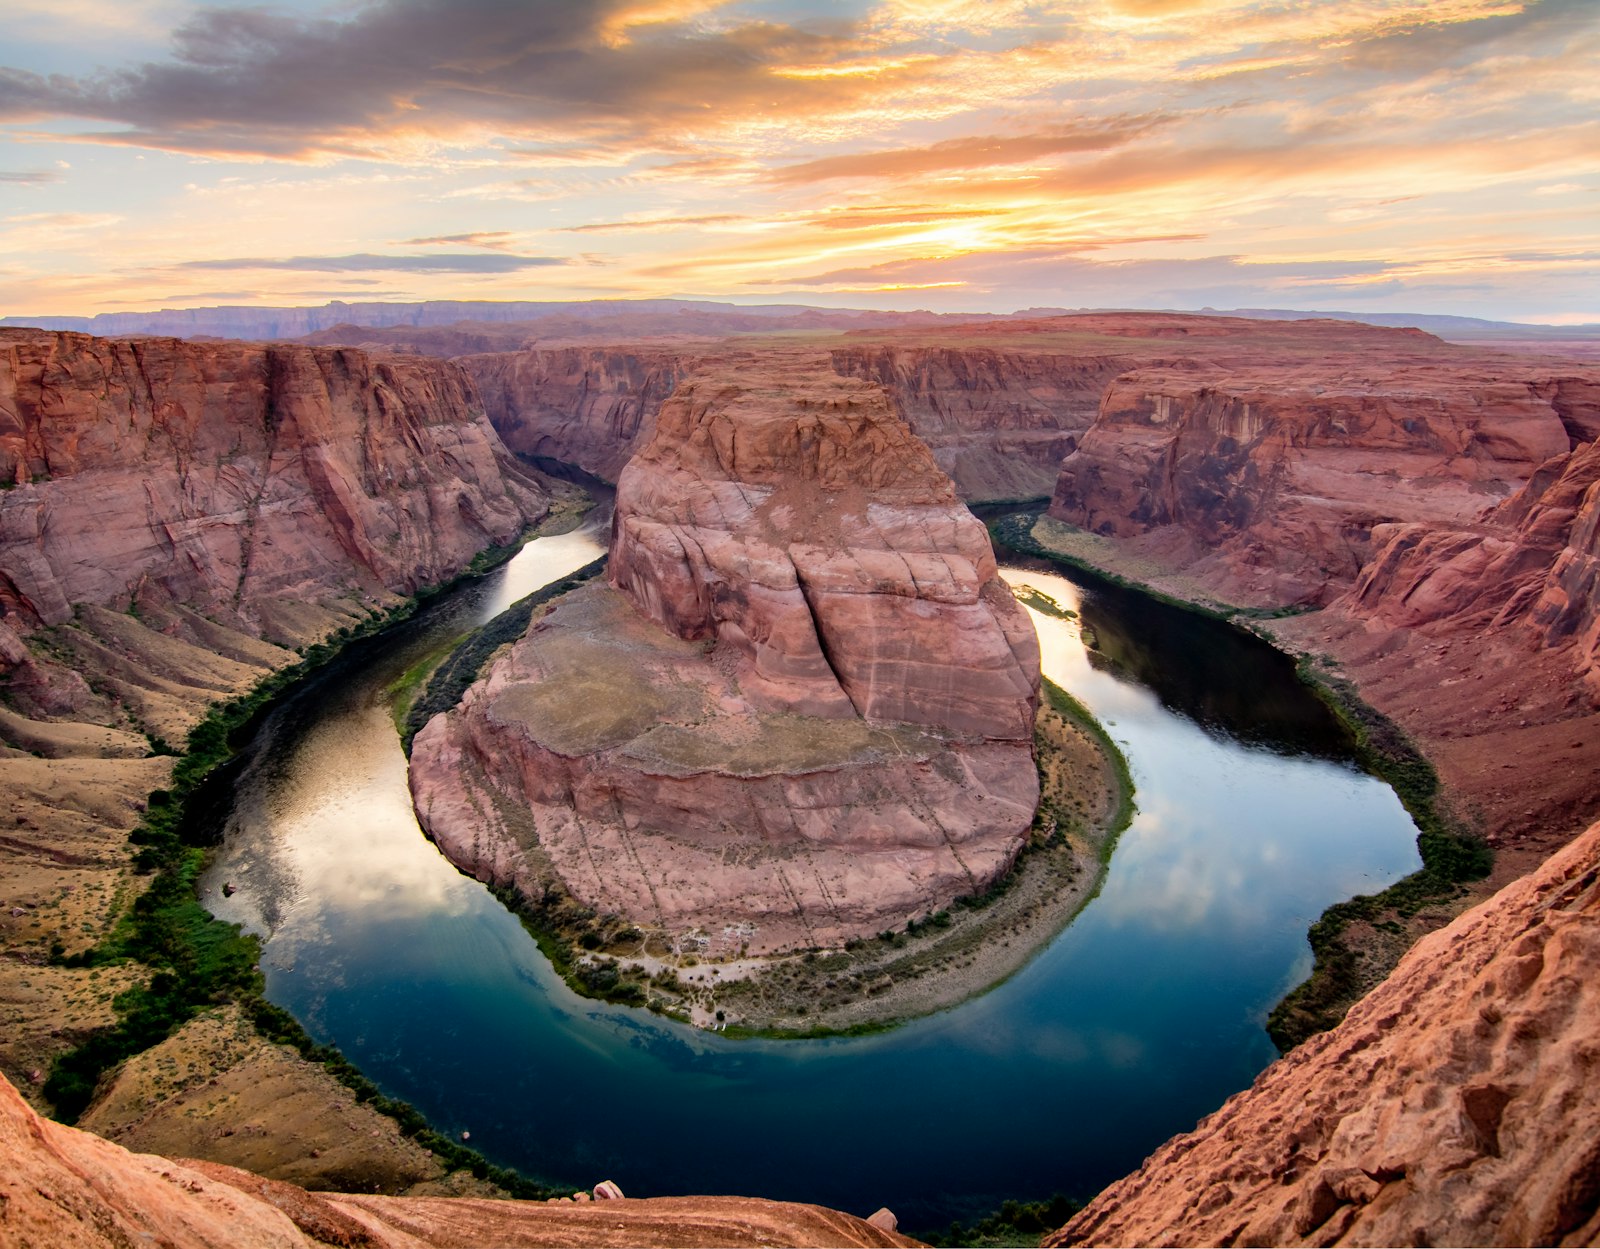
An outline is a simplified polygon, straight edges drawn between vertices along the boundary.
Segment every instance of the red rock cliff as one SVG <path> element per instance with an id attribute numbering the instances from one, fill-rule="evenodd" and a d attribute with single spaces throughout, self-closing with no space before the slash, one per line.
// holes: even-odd
<path id="1" fill-rule="evenodd" d="M 137 1154 L 85 1132 L 43 1120 L 0 1077 L 0 1243 L 25 1249 L 109 1249 L 144 1243 L 187 1249 L 306 1249 L 327 1245 L 403 1249 L 424 1245 L 607 1246 L 889 1246 L 918 1244 L 878 1224 L 893 1225 L 889 1216 L 875 1215 L 874 1222 L 817 1206 L 731 1197 L 683 1197 L 545 1202 L 318 1193 L 223 1165 Z"/>
<path id="2" fill-rule="evenodd" d="M 121 606 L 147 581 L 196 611 L 231 613 L 271 636 L 275 617 L 299 602 L 414 590 L 459 572 L 481 548 L 510 539 L 546 509 L 544 496 L 506 451 L 483 417 L 466 374 L 451 364 L 426 359 L 372 356 L 349 350 L 154 339 L 108 340 L 67 333 L 4 331 L 0 333 L 0 474 L 15 486 L 0 496 L 0 604 L 29 622 L 60 623 L 81 603 Z"/>
<path id="3" fill-rule="evenodd" d="M 1551 379 L 1500 367 L 1379 358 L 1230 364 L 1216 360 L 1128 372 L 1109 386 L 1094 424 L 1062 467 L 1050 514 L 1084 529 L 1165 546 L 1222 597 L 1251 606 L 1325 602 L 1350 585 L 1373 554 L 1373 529 L 1397 521 L 1456 523 L 1469 521 L 1516 491 L 1547 458 L 1570 450 L 1572 438 L 1553 400 Z"/>
<path id="4" fill-rule="evenodd" d="M 695 353 L 673 348 L 573 347 L 463 356 L 458 361 L 474 377 L 491 422 L 509 447 L 520 454 L 549 457 L 572 463 L 608 481 L 615 481 L 622 468 L 651 435 L 660 406 L 695 363 Z"/>
<path id="5" fill-rule="evenodd" d="M 968 501 L 1044 497 L 1052 492 L 1062 459 L 1073 451 L 1098 411 L 1101 396 L 1112 379 L 1138 361 L 1132 355 L 1086 349 L 1081 354 L 998 350 L 980 345 L 963 347 L 897 344 L 843 348 L 832 351 L 833 367 L 843 375 L 876 382 L 891 395 L 902 418 L 933 451 L 935 459 Z"/>
<path id="6" fill-rule="evenodd" d="M 764 358 L 687 380 L 663 409 L 654 439 L 621 475 L 612 550 L 612 583 L 573 594 L 495 663 L 454 712 L 433 719 L 414 742 L 411 779 L 419 815 L 446 854 L 464 868 L 541 900 L 557 885 L 596 912 L 624 916 L 644 930 L 721 955 L 835 945 L 897 925 L 987 886 L 1015 861 L 1039 796 L 1031 742 L 1039 657 L 1030 625 L 997 577 L 987 536 L 876 387 L 836 376 L 824 363 Z"/>

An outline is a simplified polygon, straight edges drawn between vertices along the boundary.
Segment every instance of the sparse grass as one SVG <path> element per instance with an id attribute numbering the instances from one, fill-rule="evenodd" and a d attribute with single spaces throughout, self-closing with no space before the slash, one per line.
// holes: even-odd
<path id="1" fill-rule="evenodd" d="M 1428 905 L 1456 900 L 1465 894 L 1463 883 L 1485 878 L 1493 868 L 1493 852 L 1483 840 L 1452 822 L 1438 807 L 1438 779 L 1434 768 L 1399 728 L 1365 702 L 1349 680 L 1319 672 L 1310 659 L 1301 659 L 1298 674 L 1354 736 L 1361 765 L 1390 784 L 1419 829 L 1417 844 L 1424 867 L 1374 895 L 1361 895 L 1330 906 L 1307 932 L 1314 959 L 1312 974 L 1272 1009 L 1266 1029 L 1282 1053 L 1337 1023 L 1366 989 L 1358 956 L 1346 938 L 1350 924 L 1361 920 L 1396 936 L 1403 930 L 1397 919 L 1409 918 Z"/>

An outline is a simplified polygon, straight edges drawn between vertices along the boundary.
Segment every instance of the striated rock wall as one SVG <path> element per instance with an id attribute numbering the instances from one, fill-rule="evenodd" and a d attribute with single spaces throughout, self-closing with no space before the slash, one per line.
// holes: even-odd
<path id="1" fill-rule="evenodd" d="M 1391 975 L 1335 1029 L 1296 1048 L 1199 1125 L 1156 1151 L 1139 1171 L 1107 1189 L 1045 1244 L 1296 1245 L 1492 1244 L 1588 1245 L 1600 1240 L 1600 1085 L 1593 1077 L 1600 1054 L 1600 990 L 1592 971 L 1600 957 L 1600 825 L 1596 825 L 1530 875 L 1417 944 Z"/>
<path id="2" fill-rule="evenodd" d="M 30 623 L 61 624 L 78 602 L 123 607 L 146 580 L 192 610 L 242 620 L 267 636 L 293 636 L 293 617 L 305 602 L 410 591 L 455 574 L 489 543 L 508 541 L 545 510 L 546 501 L 531 477 L 518 468 L 478 410 L 467 375 L 445 362 L 295 346 L 95 339 L 73 334 L 4 331 L 0 333 L 0 478 L 15 484 L 0 497 L 0 606 Z"/>
<path id="3" fill-rule="evenodd" d="M 1000 580 L 987 533 L 962 505 L 925 447 L 888 408 L 880 388 L 857 382 L 786 376 L 767 366 L 779 394 L 725 371 L 686 384 L 661 414 L 656 437 L 623 472 L 615 516 L 609 577 L 643 612 L 681 638 L 713 638 L 741 655 L 743 687 L 762 709 L 914 723 L 1009 740 L 1031 739 L 1038 680 L 1037 645 L 1024 615 Z"/>
<path id="4" fill-rule="evenodd" d="M 43 1120 L 26 1105 L 7 1081 L 0 1081 L 0 1242 L 30 1249 L 115 1249 L 134 1244 L 158 1244 L 178 1249 L 304 1249 L 330 1245 L 407 1249 L 423 1245 L 587 1246 L 739 1246 L 780 1245 L 894 1246 L 918 1243 L 883 1227 L 893 1216 L 874 1216 L 874 1222 L 813 1205 L 728 1197 L 622 1198 L 555 1203 L 467 1198 L 392 1197 L 316 1192 L 223 1165 L 134 1153 L 91 1134 Z"/>
<path id="5" fill-rule="evenodd" d="M 1416 523 L 1379 526 L 1373 532 L 1376 554 L 1340 606 L 1342 611 L 1383 625 L 1415 629 L 1430 635 L 1518 628 L 1542 649 L 1571 649 L 1578 673 L 1592 680 L 1600 669 L 1600 442 L 1590 442 L 1543 463 L 1516 494 L 1471 526 L 1454 527 Z"/>
<path id="6" fill-rule="evenodd" d="M 984 888 L 1014 863 L 1038 800 L 1031 734 L 1038 687 L 1038 647 L 1025 617 L 998 579 L 986 535 L 878 388 L 836 376 L 823 363 L 762 358 L 756 366 L 710 370 L 683 384 L 663 408 L 654 438 L 621 475 L 608 586 L 573 594 L 494 664 L 453 713 L 435 718 L 414 741 L 411 780 L 420 818 L 449 858 L 483 878 L 512 883 L 535 902 L 566 891 L 589 908 L 720 955 L 835 945 L 880 931 Z"/>
<path id="7" fill-rule="evenodd" d="M 1094 424 L 1063 464 L 1050 510 L 1053 516 L 1093 532 L 1140 540 L 1184 563 L 1222 598 L 1252 606 L 1325 603 L 1349 586 L 1374 554 L 1374 529 L 1395 522 L 1463 524 L 1512 495 L 1548 458 L 1571 450 L 1570 422 L 1553 402 L 1554 380 L 1500 369 L 1380 360 L 1233 366 L 1214 361 L 1130 371 L 1109 386 Z M 1584 406 L 1569 395 L 1569 414 Z"/>
<path id="8" fill-rule="evenodd" d="M 549 457 L 571 463 L 613 482 L 631 457 L 651 436 L 660 406 L 696 363 L 696 353 L 678 348 L 572 347 L 462 356 L 458 361 L 474 378 L 491 422 L 508 447 L 521 455 Z"/>
<path id="9" fill-rule="evenodd" d="M 835 349 L 830 355 L 837 372 L 877 383 L 890 394 L 901 417 L 932 450 L 938 466 L 951 476 L 963 497 L 970 501 L 1037 498 L 1052 493 L 1062 459 L 1073 451 L 1098 412 L 1101 396 L 1112 379 L 1138 362 L 1132 354 L 1088 350 L 1071 354 L 972 347 L 889 344 Z"/>

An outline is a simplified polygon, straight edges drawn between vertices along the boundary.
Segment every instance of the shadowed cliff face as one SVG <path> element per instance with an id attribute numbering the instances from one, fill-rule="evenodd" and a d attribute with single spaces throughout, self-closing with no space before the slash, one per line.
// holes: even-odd
<path id="1" fill-rule="evenodd" d="M 1402 360 L 1229 367 L 1211 363 L 1132 370 L 1110 384 L 1093 426 L 1062 466 L 1050 514 L 1093 532 L 1192 549 L 1191 567 L 1223 598 L 1251 605 L 1325 602 L 1350 585 L 1373 554 L 1373 528 L 1391 522 L 1459 523 L 1471 520 L 1512 493 L 1548 458 L 1569 451 L 1572 441 L 1560 414 L 1534 380 L 1484 368 Z"/>
<path id="2" fill-rule="evenodd" d="M 146 580 L 194 611 L 232 615 L 268 635 L 292 635 L 296 606 L 328 597 L 410 591 L 453 575 L 482 547 L 511 539 L 547 507 L 543 495 L 506 452 L 474 404 L 469 381 L 457 367 L 433 360 L 375 358 L 353 351 L 153 339 L 109 341 L 74 334 L 0 333 L 0 474 L 17 485 L 0 498 L 0 604 L 29 622 L 55 624 L 69 619 L 76 602 L 122 607 Z"/>
<path id="3" fill-rule="evenodd" d="M 843 375 L 881 384 L 912 431 L 930 447 L 939 466 L 952 477 L 963 497 L 971 502 L 1039 498 L 1052 493 L 1062 459 L 1071 453 L 1096 416 L 1102 394 L 1112 379 L 1138 362 L 1136 356 L 1108 351 L 1073 353 L 1004 351 L 983 347 L 912 346 L 908 344 L 843 348 L 832 351 L 833 367 Z"/>
<path id="4" fill-rule="evenodd" d="M 110 996 L 97 994 L 102 971 L 50 963 L 51 947 L 78 952 L 105 939 L 149 880 L 136 874 L 128 835 L 152 790 L 168 786 L 174 757 L 151 752 L 161 742 L 180 745 L 212 704 L 240 695 L 300 657 L 290 647 L 366 624 L 408 592 L 462 572 L 484 546 L 513 538 L 549 508 L 545 492 L 508 454 L 478 409 L 464 373 L 438 360 L 380 360 L 355 351 L 5 331 L 0 338 L 0 572 L 0 789 L 9 799 L 0 892 L 9 902 L 0 920 L 0 997 L 7 1005 L 0 1068 L 37 1097 L 53 1059 L 114 1019 Z M 118 989 L 149 978 L 148 969 L 127 962 L 114 971 Z M 294 1142 L 304 1156 L 328 1141 L 319 1137 Z"/>
<path id="5" fill-rule="evenodd" d="M 1013 864 L 1038 801 L 1031 735 L 1039 678 L 1037 642 L 1023 613 L 999 579 L 986 534 L 877 387 L 836 376 L 823 361 L 767 356 L 698 373 L 662 409 L 654 438 L 621 475 L 613 534 L 610 581 L 572 595 L 490 668 L 454 713 L 435 718 L 414 741 L 411 782 L 421 820 L 457 865 L 542 899 L 555 883 L 597 912 L 622 916 L 675 942 L 695 935 L 713 955 L 836 945 L 938 910 L 956 897 L 983 890 Z"/>
<path id="6" fill-rule="evenodd" d="M 1341 1025 L 1291 1052 L 1191 1132 L 1164 1145 L 1135 1173 L 1106 1190 L 1045 1244 L 1593 1244 L 1600 1232 L 1600 1085 L 1593 1079 L 1600 1000 L 1593 969 L 1600 956 L 1600 829 L 1596 825 L 1532 874 L 1419 943 Z"/>
<path id="7" fill-rule="evenodd" d="M 661 404 L 696 363 L 696 351 L 665 347 L 573 347 L 463 356 L 457 361 L 473 376 L 488 416 L 508 446 L 520 454 L 558 459 L 576 465 L 608 481 L 615 481 L 628 460 L 651 436 Z"/>

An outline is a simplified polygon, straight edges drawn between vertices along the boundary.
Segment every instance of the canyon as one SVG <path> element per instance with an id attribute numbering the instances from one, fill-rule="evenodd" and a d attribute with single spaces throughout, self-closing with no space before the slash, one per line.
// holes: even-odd
<path id="1" fill-rule="evenodd" d="M 1039 801 L 1033 742 L 1039 677 L 1037 640 L 999 576 L 986 533 L 877 387 L 839 376 L 823 360 L 767 354 L 694 372 L 661 408 L 652 438 L 620 475 L 606 584 L 572 593 L 488 670 L 455 712 L 436 717 L 414 740 L 412 786 L 424 827 L 459 867 L 537 900 L 564 891 L 589 910 L 636 927 L 651 944 L 723 957 L 834 947 L 924 918 L 988 889 L 1016 861 Z"/>
<path id="2" fill-rule="evenodd" d="M 461 707 L 419 735 L 412 779 L 433 835 L 467 870 L 544 897 L 555 880 L 583 906 L 736 956 L 874 934 L 883 914 L 923 916 L 1005 871 L 1025 835 L 1035 795 L 1028 654 L 983 535 L 958 501 L 1051 496 L 1031 535 L 1044 549 L 1232 617 L 1342 682 L 1410 735 L 1439 772 L 1444 813 L 1497 849 L 1493 874 L 1451 898 L 1352 932 L 1373 949 L 1369 980 L 1399 966 L 1342 1024 L 1302 1046 L 1068 1225 L 1061 1241 L 1374 1243 L 1411 1238 L 1592 1242 L 1595 1199 L 1581 1073 L 1592 1065 L 1591 938 L 1600 800 L 1600 374 L 1591 362 L 1451 346 L 1421 332 L 1342 323 L 1150 314 L 1093 314 L 827 332 L 807 346 L 750 340 L 521 346 L 448 334 L 403 356 L 304 344 L 252 345 L 0 330 L 0 583 L 4 758 L 12 809 L 5 853 L 4 1074 L 34 1097 L 50 1060 L 111 1015 L 137 968 L 51 965 L 52 943 L 79 950 L 109 931 L 138 884 L 124 838 L 173 763 L 151 745 L 181 742 L 209 702 L 245 691 L 319 639 L 364 625 L 544 516 L 555 490 L 506 450 L 574 462 L 621 485 L 609 581 L 570 596 L 498 659 Z M 392 1191 L 445 1182 L 441 1167 L 401 1138 L 364 1179 Z M 132 1065 L 101 1096 L 103 1132 L 126 1131 L 151 1074 Z M 724 851 L 729 809 L 781 848 L 741 863 Z M 783 811 L 867 812 L 863 827 L 835 844 Z M 277 1163 L 315 1187 L 330 1182 L 304 1159 L 324 1141 L 313 1127 Z M 692 834 L 637 861 L 640 829 L 669 817 Z M 527 810 L 558 825 L 552 861 L 529 852 Z M 292 1076 L 313 1100 L 340 1097 L 330 1077 L 306 1064 Z M 248 1040 L 231 1095 L 241 1096 L 266 1058 Z M 894 651 L 913 620 L 926 656 Z M 26 1125 L 15 1139 L 58 1141 L 52 1124 Z M 772 867 L 803 850 L 809 876 Z"/>

